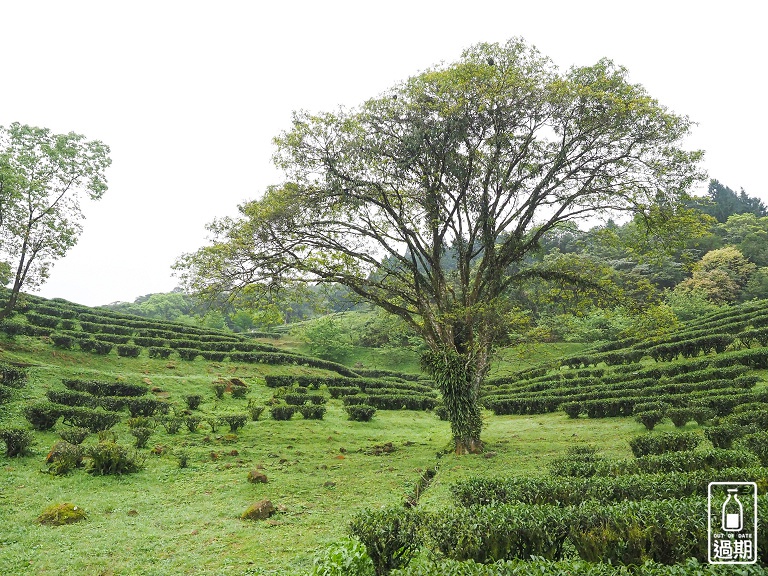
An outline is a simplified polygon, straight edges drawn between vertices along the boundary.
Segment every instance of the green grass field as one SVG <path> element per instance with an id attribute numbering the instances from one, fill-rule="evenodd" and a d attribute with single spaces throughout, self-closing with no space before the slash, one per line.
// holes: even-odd
<path id="1" fill-rule="evenodd" d="M 400 503 L 407 497 L 424 469 L 437 466 L 438 475 L 420 501 L 424 507 L 448 504 L 450 483 L 472 474 L 539 474 L 545 462 L 575 443 L 591 443 L 614 455 L 628 455 L 629 449 L 619 439 L 641 428 L 630 420 L 570 421 L 563 415 L 495 417 L 488 413 L 484 437 L 490 455 L 459 457 L 450 454 L 450 427 L 430 412 L 379 411 L 371 423 L 349 422 L 339 400 L 330 400 L 324 421 L 303 420 L 299 415 L 286 422 L 273 421 L 266 413 L 233 435 L 225 425 L 212 432 L 205 424 L 194 434 L 185 429 L 171 436 L 158 426 L 145 449 L 146 465 L 142 471 L 120 477 L 95 477 L 80 469 L 60 478 L 45 473 L 45 456 L 64 426 L 60 422 L 54 431 L 35 434 L 36 442 L 28 456 L 0 459 L 3 471 L 0 494 L 0 574 L 296 574 L 310 569 L 315 551 L 345 535 L 346 521 L 359 509 Z M 3 406 L 2 424 L 25 423 L 19 413 L 24 402 L 43 397 L 47 389 L 60 388 L 61 378 L 75 378 L 145 382 L 170 402 L 182 406 L 186 394 L 203 394 L 200 416 L 243 411 L 248 399 L 216 399 L 210 385 L 218 378 L 239 377 L 252 386 L 248 397 L 266 402 L 275 391 L 263 385 L 264 374 L 317 372 L 301 367 L 175 361 L 94 356 L 83 352 L 57 350 L 32 337 L 0 340 L 0 360 L 32 364 L 28 383 L 14 402 Z M 62 502 L 72 502 L 88 511 L 88 521 L 63 527 L 38 526 L 36 518 L 47 505 Z M 268 498 L 278 507 L 278 513 L 265 522 L 242 521 L 239 516 L 251 503 Z M 259 467 L 270 480 L 268 484 L 248 484 L 247 471 Z M 134 442 L 124 422 L 113 428 L 122 444 Z M 185 449 L 190 455 L 188 468 L 179 468 L 174 451 Z M 391 443 L 394 451 L 375 456 L 375 447 Z M 149 453 L 156 446 L 161 455 Z M 96 442 L 95 434 L 85 444 Z"/>
<path id="2" fill-rule="evenodd" d="M 60 421 L 52 431 L 34 433 L 35 442 L 27 456 L 0 459 L 0 574 L 100 575 L 237 574 L 309 574 L 316 554 L 347 534 L 348 521 L 363 508 L 399 507 L 412 496 L 425 470 L 437 471 L 428 488 L 419 495 L 418 508 L 428 511 L 452 508 L 451 485 L 468 477 L 544 476 L 550 463 L 572 447 L 591 446 L 608 458 L 631 458 L 629 440 L 645 430 L 633 417 L 570 418 L 563 412 L 502 416 L 483 411 L 485 454 L 466 456 L 453 455 L 450 426 L 431 411 L 379 410 L 370 423 L 349 421 L 341 400 L 329 399 L 324 420 L 307 420 L 296 414 L 291 421 L 276 421 L 266 412 L 234 433 L 224 423 L 212 428 L 204 419 L 245 412 L 249 401 L 266 405 L 278 391 L 266 386 L 265 376 L 336 375 L 345 368 L 325 363 L 325 370 L 307 367 L 313 363 L 300 356 L 277 354 L 280 364 L 240 362 L 149 358 L 150 348 L 143 347 L 137 359 L 120 357 L 114 350 L 105 356 L 53 347 L 48 336 L 0 336 L 0 364 L 28 365 L 28 382 L 0 407 L 0 428 L 15 425 L 28 427 L 22 411 L 30 402 L 45 399 L 47 390 L 63 390 L 63 378 L 143 384 L 180 414 L 186 407 L 186 395 L 199 394 L 204 400 L 194 414 L 204 420 L 195 432 L 184 427 L 173 435 L 158 425 L 145 448 L 138 450 L 145 462 L 143 470 L 122 476 L 92 476 L 83 467 L 57 477 L 47 472 L 46 457 L 66 426 Z M 561 375 L 558 360 L 590 353 L 584 345 L 558 342 L 499 350 L 490 378 L 504 378 L 531 367 L 548 363 L 552 381 Z M 349 367 L 417 372 L 416 352 L 355 347 L 344 360 Z M 40 525 L 36 519 L 47 506 L 70 502 L 87 511 L 87 521 L 58 527 Z M 213 382 L 238 378 L 250 386 L 246 398 L 215 397 Z M 278 510 L 270 519 L 257 521 L 240 519 L 249 505 L 268 498 Z M 302 352 L 301 340 L 285 338 L 263 342 L 286 352 Z M 112 430 L 121 445 L 133 445 L 126 414 Z M 247 478 L 252 469 L 265 473 L 269 482 L 253 484 Z M 765 390 L 767 369 L 750 371 L 761 379 L 753 391 Z M 757 304 L 750 323 L 766 322 Z M 690 421 L 684 429 L 704 435 L 704 428 Z M 668 420 L 655 427 L 659 432 L 676 430 Z M 658 364 L 644 352 L 642 367 Z M 179 453 L 188 456 L 188 466 L 179 466 Z M 97 444 L 97 436 L 91 433 L 84 445 Z M 764 348 L 740 351 L 763 355 Z M 211 339 L 231 337 L 210 333 Z"/>

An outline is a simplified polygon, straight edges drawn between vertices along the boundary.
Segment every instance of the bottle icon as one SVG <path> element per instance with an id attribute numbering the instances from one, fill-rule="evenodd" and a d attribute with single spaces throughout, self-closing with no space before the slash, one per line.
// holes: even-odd
<path id="1" fill-rule="evenodd" d="M 728 532 L 737 532 L 742 530 L 743 526 L 743 506 L 738 497 L 738 488 L 727 489 L 728 495 L 722 507 L 722 530 Z"/>

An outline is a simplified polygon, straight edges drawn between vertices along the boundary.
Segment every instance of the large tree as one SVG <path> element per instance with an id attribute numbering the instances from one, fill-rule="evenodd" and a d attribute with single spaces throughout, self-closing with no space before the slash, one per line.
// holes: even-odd
<path id="1" fill-rule="evenodd" d="M 83 217 L 80 206 L 83 196 L 95 200 L 101 198 L 107 188 L 104 172 L 111 162 L 108 147 L 99 141 L 87 141 L 84 136 L 73 133 L 56 134 L 47 129 L 13 123 L 8 128 L 0 127 L 0 261 L 5 261 L 7 281 L 11 283 L 10 296 L 0 312 L 0 319 L 8 316 L 15 306 L 22 288 L 30 289 L 39 286 L 47 277 L 53 261 L 62 257 L 77 242 Z"/>
<path id="2" fill-rule="evenodd" d="M 213 243 L 181 258 L 177 264 L 193 291 L 235 294 L 244 287 L 269 289 L 292 283 L 338 283 L 407 322 L 428 344 L 422 365 L 441 387 L 458 454 L 481 450 L 479 391 L 490 365 L 496 336 L 504 332 L 505 292 L 530 274 L 520 264 L 549 230 L 602 213 L 629 212 L 641 215 L 648 226 L 669 226 L 693 182 L 702 178 L 697 166 L 702 153 L 681 148 L 692 122 L 661 107 L 640 85 L 628 83 L 626 70 L 604 59 L 589 67 L 576 67 L 564 72 L 519 38 L 503 44 L 480 44 L 466 50 L 459 61 L 422 72 L 354 109 L 318 114 L 295 112 L 292 128 L 276 138 L 276 164 L 286 172 L 286 183 L 270 188 L 261 199 L 240 205 L 241 217 L 212 222 Z"/>

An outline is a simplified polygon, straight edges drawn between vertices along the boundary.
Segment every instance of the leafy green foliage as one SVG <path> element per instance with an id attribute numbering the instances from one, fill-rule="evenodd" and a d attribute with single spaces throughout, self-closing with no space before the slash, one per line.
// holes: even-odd
<path id="1" fill-rule="evenodd" d="M 651 454 L 661 454 L 669 452 L 688 450 L 692 450 L 698 446 L 702 440 L 701 435 L 691 432 L 665 432 L 654 434 L 645 434 L 632 438 L 629 443 L 634 456 L 639 457 Z M 715 446 L 726 448 L 730 446 Z"/>
<path id="2" fill-rule="evenodd" d="M 54 427 L 56 423 L 63 413 L 61 407 L 46 401 L 39 401 L 25 406 L 23 412 L 25 417 L 35 430 L 40 431 L 49 430 Z"/>
<path id="3" fill-rule="evenodd" d="M 345 410 L 347 413 L 350 420 L 365 422 L 371 421 L 377 410 L 376 407 L 366 404 L 358 404 L 356 405 L 351 405 L 345 406 Z"/>
<path id="4" fill-rule="evenodd" d="M 0 440 L 5 443 L 5 457 L 14 457 L 23 456 L 27 454 L 34 440 L 33 435 L 26 429 L 18 427 L 5 427 L 0 429 Z"/>
<path id="5" fill-rule="evenodd" d="M 82 464 L 83 454 L 84 452 L 82 447 L 76 444 L 72 444 L 66 441 L 58 441 L 51 449 L 46 458 L 46 462 L 48 465 L 48 472 L 54 475 L 64 475 L 78 467 Z"/>
<path id="6" fill-rule="evenodd" d="M 390 570 L 406 566 L 417 551 L 420 543 L 415 517 L 410 511 L 400 508 L 388 508 L 380 510 L 371 510 L 367 509 L 357 513 L 350 522 L 348 529 L 350 535 L 358 539 L 364 546 L 374 565 L 376 576 L 387 574 Z"/>
<path id="7" fill-rule="evenodd" d="M 119 475 L 131 473 L 141 470 L 144 466 L 144 460 L 136 453 L 128 448 L 113 441 L 100 441 L 99 443 L 88 447 L 86 453 L 90 458 L 89 468 L 88 469 L 91 474 L 98 475 Z"/>
<path id="8" fill-rule="evenodd" d="M 371 576 L 375 575 L 374 566 L 363 544 L 354 538 L 343 538 L 331 544 L 315 556 L 310 576 Z"/>
<path id="9" fill-rule="evenodd" d="M 15 271 L 10 296 L 0 314 L 0 319 L 8 316 L 15 307 L 22 288 L 35 288 L 46 280 L 53 262 L 66 254 L 77 241 L 83 217 L 80 206 L 83 196 L 95 201 L 102 197 L 107 188 L 104 172 L 111 163 L 108 147 L 98 141 L 86 141 L 84 137 L 75 133 L 55 134 L 48 129 L 13 123 L 8 127 L 0 127 L 0 249 L 13 262 Z"/>

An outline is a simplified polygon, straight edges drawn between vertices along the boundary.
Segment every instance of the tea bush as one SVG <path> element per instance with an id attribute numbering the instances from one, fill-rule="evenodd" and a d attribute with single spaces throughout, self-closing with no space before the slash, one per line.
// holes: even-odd
<path id="1" fill-rule="evenodd" d="M 420 520 L 426 543 L 447 558 L 480 562 L 491 562 L 505 559 L 537 557 L 551 559 L 561 559 L 572 518 L 572 509 L 549 505 L 502 504 L 482 507 L 445 509 L 422 515 Z"/>
<path id="2" fill-rule="evenodd" d="M 335 542 L 327 547 L 314 558 L 312 570 L 309 576 L 374 576 L 375 572 L 373 563 L 367 553 L 365 546 L 356 539 L 346 538 Z"/>
<path id="3" fill-rule="evenodd" d="M 70 443 L 66 441 L 57 441 L 54 445 L 46 457 L 46 462 L 48 465 L 48 472 L 54 475 L 64 475 L 78 467 L 82 464 L 83 456 L 83 448 L 79 445 Z"/>
<path id="4" fill-rule="evenodd" d="M 202 395 L 196 394 L 191 395 L 187 395 L 185 398 L 186 403 L 189 410 L 197 410 L 203 399 Z"/>
<path id="5" fill-rule="evenodd" d="M 119 413 L 84 407 L 69 407 L 61 406 L 61 412 L 64 422 L 76 427 L 86 428 L 91 432 L 98 432 L 107 430 L 118 424 L 121 418 L 121 414 Z"/>
<path id="6" fill-rule="evenodd" d="M 254 399 L 250 399 L 248 402 L 247 409 L 252 420 L 257 421 L 265 409 L 265 406 L 260 404 Z"/>
<path id="7" fill-rule="evenodd" d="M 639 423 L 643 424 L 649 432 L 654 429 L 653 428 L 665 418 L 664 413 L 660 410 L 648 410 L 650 411 L 641 412 L 636 415 L 635 420 Z"/>
<path id="8" fill-rule="evenodd" d="M 184 423 L 184 419 L 178 416 L 172 415 L 174 416 L 167 416 L 161 419 L 160 421 L 162 425 L 168 434 L 174 434 L 178 433 L 181 427 Z"/>
<path id="9" fill-rule="evenodd" d="M 420 541 L 416 516 L 411 511 L 401 508 L 388 508 L 380 510 L 372 510 L 366 509 L 356 514 L 349 523 L 348 532 L 363 544 L 374 566 L 376 575 L 386 574 L 391 570 L 406 566 L 418 550 Z"/>
<path id="10" fill-rule="evenodd" d="M 348 414 L 349 420 L 367 422 L 371 420 L 375 414 L 377 410 L 375 407 L 367 404 L 359 404 L 353 405 L 345 406 L 345 410 Z"/>
<path id="11" fill-rule="evenodd" d="M 0 438 L 5 444 L 5 457 L 16 457 L 25 455 L 29 452 L 29 448 L 33 443 L 33 435 L 26 429 L 18 427 L 6 427 L 0 429 Z"/>
<path id="12" fill-rule="evenodd" d="M 142 448 L 146 447 L 147 442 L 153 433 L 154 432 L 152 428 L 143 426 L 138 426 L 130 429 L 130 434 L 135 437 L 135 448 Z"/>
<path id="13" fill-rule="evenodd" d="M 659 454 L 687 450 L 692 450 L 698 446 L 702 440 L 701 436 L 692 432 L 665 432 L 654 434 L 645 434 L 632 438 L 629 442 L 633 454 L 637 457 L 653 454 Z"/>
<path id="14" fill-rule="evenodd" d="M 710 427 L 705 429 L 704 433 L 707 439 L 712 443 L 715 448 L 728 449 L 732 447 L 734 441 L 743 435 L 743 427 L 734 423 L 725 423 L 720 425 Z"/>
<path id="15" fill-rule="evenodd" d="M 136 358 L 140 355 L 141 347 L 135 345 L 123 344 L 119 344 L 117 347 L 117 354 L 121 357 Z"/>
<path id="16" fill-rule="evenodd" d="M 235 432 L 244 426 L 248 420 L 248 414 L 228 414 L 221 417 L 222 420 L 228 424 L 230 431 Z"/>
<path id="17" fill-rule="evenodd" d="M 0 382 L 4 386 L 15 388 L 21 388 L 27 383 L 27 369 L 6 364 L 0 363 Z"/>
<path id="18" fill-rule="evenodd" d="M 23 407 L 23 413 L 25 417 L 32 426 L 35 431 L 44 431 L 52 429 L 62 414 L 62 407 L 47 401 L 39 401 Z"/>
<path id="19" fill-rule="evenodd" d="M 308 404 L 306 405 L 298 406 L 298 410 L 302 415 L 305 419 L 322 420 L 326 412 L 326 408 L 322 405 Z"/>
<path id="20" fill-rule="evenodd" d="M 50 337 L 54 345 L 58 348 L 67 350 L 71 350 L 74 346 L 75 340 L 72 336 L 60 333 L 53 333 Z"/>
<path id="21" fill-rule="evenodd" d="M 113 441 L 100 441 L 98 444 L 88 447 L 86 453 L 91 459 L 89 466 L 89 473 L 96 475 L 118 475 L 136 472 L 142 469 L 144 465 L 144 460 L 134 451 Z"/>
<path id="22" fill-rule="evenodd" d="M 132 417 L 142 416 L 149 417 L 153 415 L 157 412 L 167 412 L 169 406 L 164 402 L 155 398 L 135 398 L 128 401 L 127 405 Z"/>
<path id="23" fill-rule="evenodd" d="M 168 347 L 160 346 L 149 346 L 148 349 L 148 354 L 150 358 L 168 359 L 173 351 L 173 349 Z"/>
<path id="24" fill-rule="evenodd" d="M 146 395 L 150 389 L 145 385 L 120 382 L 91 381 L 72 379 L 63 379 L 64 386 L 71 390 L 90 393 L 96 396 L 121 396 L 134 397 Z"/>
<path id="25" fill-rule="evenodd" d="M 85 439 L 89 435 L 89 430 L 85 428 L 79 427 L 72 427 L 59 432 L 59 436 L 65 441 L 71 444 L 76 445 L 80 445 Z"/>
<path id="26" fill-rule="evenodd" d="M 295 412 L 296 410 L 296 406 L 279 404 L 271 407 L 270 410 L 271 417 L 275 420 L 290 420 Z"/>

